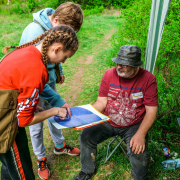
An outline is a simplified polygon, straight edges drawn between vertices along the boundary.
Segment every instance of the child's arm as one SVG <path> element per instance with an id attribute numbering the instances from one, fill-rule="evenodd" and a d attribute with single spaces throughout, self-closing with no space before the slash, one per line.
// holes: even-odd
<path id="1" fill-rule="evenodd" d="M 28 124 L 28 126 L 38 123 L 52 116 L 56 115 L 61 117 L 61 119 L 64 119 L 67 113 L 66 109 L 64 108 L 60 108 L 54 107 L 56 108 L 52 108 L 44 111 L 39 112 L 34 114 L 34 117 L 32 121 L 30 121 L 32 122 Z"/>

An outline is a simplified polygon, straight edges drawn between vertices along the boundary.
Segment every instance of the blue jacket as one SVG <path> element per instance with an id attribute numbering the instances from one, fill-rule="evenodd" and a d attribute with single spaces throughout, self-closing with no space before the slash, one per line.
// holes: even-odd
<path id="1" fill-rule="evenodd" d="M 55 64 L 51 65 L 48 61 L 47 69 L 48 68 L 49 77 L 49 81 L 48 84 L 45 85 L 40 97 L 48 101 L 49 104 L 54 107 L 61 107 L 65 102 L 61 97 L 60 95 L 55 92 L 51 88 L 52 86 L 53 88 L 56 83 L 56 81 L 55 68 L 54 70 Z M 43 33 L 44 33 L 44 31 L 40 25 L 34 22 L 31 22 L 24 30 L 21 37 L 20 43 L 19 45 L 26 43 L 33 40 L 34 39 Z M 37 21 L 47 30 L 51 28 L 52 28 L 51 22 L 50 21 L 48 17 L 48 15 L 50 15 L 54 13 L 54 10 L 51 8 L 45 8 L 47 9 L 42 9 L 42 10 L 36 13 L 33 13 L 33 20 L 35 20 Z M 60 69 L 60 74 L 63 75 L 62 68 L 60 64 L 59 63 Z"/>

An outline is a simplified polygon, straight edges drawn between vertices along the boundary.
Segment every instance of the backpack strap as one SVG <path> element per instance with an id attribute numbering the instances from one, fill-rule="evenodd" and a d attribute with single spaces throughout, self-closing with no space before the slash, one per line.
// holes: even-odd
<path id="1" fill-rule="evenodd" d="M 12 50 L 6 54 L 0 59 L 0 64 L 4 58 L 12 52 L 16 50 L 16 48 L 13 50 Z"/>
<path id="2" fill-rule="evenodd" d="M 33 22 L 35 22 L 35 23 L 40 25 L 43 30 L 46 31 L 46 30 L 38 21 L 34 20 Z"/>

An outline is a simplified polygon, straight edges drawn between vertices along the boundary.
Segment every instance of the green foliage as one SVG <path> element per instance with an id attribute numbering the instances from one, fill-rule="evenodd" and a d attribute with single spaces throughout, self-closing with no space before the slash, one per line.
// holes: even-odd
<path id="1" fill-rule="evenodd" d="M 150 141 L 152 140 L 150 146 L 150 150 L 154 151 L 158 154 L 153 156 L 154 162 L 159 163 L 159 167 L 163 158 L 159 158 L 160 154 L 162 157 L 162 147 L 168 146 L 169 148 L 178 152 L 179 150 L 175 144 L 179 143 L 179 132 L 177 127 L 176 122 L 177 117 L 180 117 L 180 83 L 179 79 L 180 75 L 180 49 L 179 51 L 180 43 L 180 14 L 179 16 L 180 1 L 176 0 L 172 0 L 167 17 L 163 34 L 159 50 L 154 73 L 157 79 L 158 91 L 159 104 L 157 118 L 150 131 Z M 133 6 L 125 9 L 122 9 L 119 18 L 125 20 L 119 24 L 119 34 L 113 37 L 111 47 L 112 47 L 110 55 L 106 57 L 106 61 L 110 66 L 114 66 L 114 64 L 111 60 L 112 57 L 117 55 L 119 47 L 126 44 L 133 44 L 141 47 L 142 53 L 142 60 L 145 61 L 145 55 L 149 23 L 151 7 L 151 1 L 145 0 L 138 0 L 133 3 Z M 152 172 L 157 174 L 161 172 L 155 164 L 156 168 L 151 167 Z M 172 176 L 175 177 L 175 173 L 172 173 Z M 157 144 L 153 144 L 154 140 Z"/>
<path id="2" fill-rule="evenodd" d="M 28 12 L 33 12 L 31 11 L 36 10 L 38 11 L 40 9 L 50 7 L 54 9 L 55 9 L 61 4 L 68 1 L 69 0 L 11 0 L 10 4 L 8 6 L 7 4 L 7 0 L 0 0 L 0 8 L 1 14 L 3 11 L 3 14 L 14 14 L 12 13 L 19 14 L 24 14 Z M 100 13 L 104 8 L 109 8 L 113 6 L 114 8 L 120 7 L 124 8 L 130 5 L 135 0 L 120 0 L 122 1 L 116 0 L 92 0 L 88 1 L 84 0 L 75 0 L 74 3 L 77 3 L 81 5 L 81 7 L 84 11 L 85 16 L 87 15 L 96 14 Z"/>
<path id="3" fill-rule="evenodd" d="M 12 5 L 12 3 L 4 5 L 0 5 L 0 13 L 6 15 L 17 14 L 21 14 L 19 15 L 23 14 L 26 14 L 30 12 L 29 8 L 27 3 L 20 3 L 15 1 Z"/>
<path id="4" fill-rule="evenodd" d="M 104 7 L 102 6 L 99 7 L 97 6 L 92 9 L 83 10 L 84 16 L 93 15 L 93 14 L 97 14 L 101 13 L 104 9 Z"/>
<path id="5" fill-rule="evenodd" d="M 8 5 L 9 11 L 10 9 L 10 14 L 14 13 L 17 14 L 23 14 L 28 12 L 29 10 L 27 4 L 19 4 L 18 2 L 14 2 L 16 3 L 11 6 L 12 5 Z"/>
<path id="6" fill-rule="evenodd" d="M 180 43 L 180 16 L 178 12 L 180 7 L 180 2 L 177 0 L 173 0 L 171 3 L 168 14 L 162 39 L 160 46 L 158 57 L 156 65 L 156 72 L 159 90 L 159 106 L 158 117 L 162 118 L 163 121 L 166 122 L 166 128 L 167 130 L 173 127 L 175 132 L 177 132 L 177 128 L 175 126 L 175 120 L 179 115 L 180 105 L 180 80 L 179 82 L 180 73 L 179 68 L 180 70 L 180 49 L 179 51 Z"/>
<path id="7" fill-rule="evenodd" d="M 7 0 L 0 0 L 0 5 L 8 3 L 7 2 Z"/>
<path id="8" fill-rule="evenodd" d="M 75 0 L 72 2 L 80 4 L 83 10 L 84 9 L 93 9 L 97 7 L 101 7 L 102 6 L 108 8 L 112 6 L 115 7 L 120 7 L 125 8 L 131 4 L 133 4 L 131 3 L 135 0 L 87 0 L 89 1 L 85 0 Z M 66 2 L 69 0 L 57 0 L 59 3 L 60 4 L 64 2 Z"/>
<path id="9" fill-rule="evenodd" d="M 71 90 L 71 84 L 73 76 L 80 68 L 84 68 L 84 74 L 81 80 L 83 81 L 82 90 L 77 94 L 78 98 L 73 103 L 77 105 L 88 103 L 93 103 L 96 99 L 98 95 L 98 90 L 102 76 L 105 70 L 115 65 L 111 59 L 117 55 L 120 46 L 127 44 L 134 44 L 142 47 L 142 60 L 145 61 L 145 54 L 147 37 L 151 6 L 151 1 L 147 0 L 141 0 L 131 1 L 125 0 L 120 2 L 107 0 L 105 1 L 89 1 L 87 2 L 83 1 L 77 1 L 84 9 L 85 16 L 90 15 L 84 19 L 83 26 L 77 35 L 80 40 L 80 47 L 76 54 L 63 65 L 66 81 L 63 85 L 59 85 L 57 89 L 64 99 Z M 150 170 L 150 175 L 149 179 L 178 179 L 179 175 L 180 169 L 172 171 L 166 172 L 162 170 L 161 163 L 165 159 L 163 155 L 162 148 L 169 147 L 171 151 L 180 152 L 179 139 L 179 133 L 175 121 L 177 117 L 180 117 L 179 105 L 180 101 L 180 83 L 179 79 L 180 75 L 180 53 L 179 49 L 180 45 L 180 35 L 179 12 L 180 2 L 177 0 L 172 0 L 168 14 L 158 55 L 155 70 L 155 74 L 157 79 L 159 95 L 159 103 L 158 116 L 149 133 L 149 149 L 151 153 Z M 32 16 L 27 18 L 25 13 L 30 12 L 27 1 L 22 3 L 16 3 L 20 1 L 11 0 L 12 6 L 2 5 L 0 18 L 1 24 L 0 47 L 11 45 L 18 45 L 23 30 L 32 20 Z M 107 166 L 103 165 L 107 143 L 98 146 L 99 153 L 97 159 L 100 168 L 96 175 L 99 179 L 117 179 L 119 178 L 130 179 L 131 168 L 129 162 L 116 152 L 115 156 L 108 162 Z M 71 179 L 78 173 L 76 169 L 80 169 L 80 165 L 79 158 L 70 159 L 65 156 L 53 156 L 54 160 L 51 165 L 51 170 L 57 173 L 62 173 L 55 176 L 64 179 Z M 96 16 L 92 14 L 101 12 L 105 6 L 111 6 L 127 8 L 121 10 L 122 15 L 117 18 L 110 16 Z M 80 132 L 75 132 L 70 128 L 63 131 L 63 134 L 70 145 L 77 146 L 79 142 Z M 57 6 L 66 1 L 52 0 L 41 0 L 36 2 L 30 7 L 41 9 L 45 7 L 52 7 L 55 9 Z M 47 153 L 52 152 L 53 142 L 47 141 L 50 137 L 45 137 L 45 141 L 47 148 Z M 110 48 L 104 38 L 106 36 L 117 30 L 119 25 L 118 34 L 116 31 L 111 39 L 111 43 Z M 36 158 L 32 150 L 31 154 L 33 162 L 33 166 L 37 168 Z M 90 64 L 86 64 L 88 56 L 93 55 L 94 61 Z M 8 12 L 12 16 L 2 16 L 2 14 Z M 61 171 L 56 172 L 56 168 Z M 72 97 L 69 102 L 73 101 Z M 132 6 L 128 6 L 130 2 Z M 49 135 L 46 131 L 45 135 Z M 103 172 L 104 177 L 101 178 Z M 70 174 L 67 174 L 67 169 Z M 0 51 L 0 58 L 2 54 Z M 32 147 L 30 144 L 30 150 Z"/>
<path id="10" fill-rule="evenodd" d="M 180 74 L 180 53 L 179 49 L 180 43 L 180 26 L 179 15 L 178 11 L 180 7 L 180 2 L 177 0 L 173 0 L 170 6 L 162 39 L 159 50 L 155 69 L 155 73 L 157 80 L 158 85 L 159 103 L 158 116 L 157 127 L 161 126 L 167 130 L 172 129 L 177 132 L 174 119 L 176 119 L 179 114 L 180 105 L 180 84 L 179 80 Z M 114 50 L 118 50 L 115 48 L 127 44 L 132 44 L 140 46 L 142 50 L 142 60 L 145 61 L 145 54 L 149 23 L 150 14 L 151 6 L 151 2 L 146 0 L 142 0 L 138 1 L 135 1 L 132 7 L 125 9 L 121 10 L 122 14 L 119 18 L 127 19 L 120 25 L 120 31 L 119 36 L 114 39 Z M 109 58 L 107 58 L 107 62 L 110 62 Z"/>
<path id="11" fill-rule="evenodd" d="M 84 9 L 90 9 L 95 7 L 97 6 L 112 7 L 110 6 L 119 7 L 125 8 L 126 7 L 134 1 L 132 0 L 120 0 L 122 1 L 116 0 L 92 0 L 90 1 L 80 0 L 76 2 L 80 4 L 81 4 Z"/>
<path id="12" fill-rule="evenodd" d="M 45 1 L 47 0 L 40 0 L 42 1 L 39 3 L 43 3 L 43 1 L 44 1 L 45 8 L 47 8 L 51 7 L 51 8 L 55 9 L 62 3 L 58 1 L 60 0 L 51 0 Z"/>
<path id="13" fill-rule="evenodd" d="M 35 0 L 28 0 L 28 7 L 31 13 L 35 8 L 36 6 L 36 4 Z"/>
<path id="14" fill-rule="evenodd" d="M 177 127 L 176 122 L 177 117 L 180 117 L 180 83 L 179 79 L 180 75 L 180 49 L 179 51 L 180 43 L 180 17 L 179 13 L 180 5 L 180 1 L 176 0 L 172 0 L 170 6 L 167 17 L 163 34 L 159 50 L 154 73 L 157 79 L 159 104 L 157 118 L 150 131 L 149 136 L 150 143 L 149 148 L 152 154 L 152 161 L 150 165 L 150 179 L 163 179 L 164 176 L 171 177 L 176 180 L 178 171 L 164 173 L 161 167 L 161 163 L 164 159 L 162 152 L 162 148 L 169 147 L 171 151 L 179 152 L 179 147 L 176 145 L 179 144 L 179 132 Z M 114 36 L 112 39 L 111 52 L 106 58 L 106 63 L 113 67 L 114 63 L 112 62 L 111 58 L 117 56 L 118 51 L 120 46 L 127 44 L 133 44 L 141 47 L 142 53 L 142 60 L 145 61 L 145 55 L 148 31 L 149 25 L 151 6 L 151 1 L 145 0 L 136 0 L 131 7 L 125 9 L 121 9 L 121 14 L 118 18 L 125 20 L 119 24 L 119 34 Z"/>

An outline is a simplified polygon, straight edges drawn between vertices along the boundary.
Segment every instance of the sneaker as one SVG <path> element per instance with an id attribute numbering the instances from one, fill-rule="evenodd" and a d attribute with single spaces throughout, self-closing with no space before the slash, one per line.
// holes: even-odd
<path id="1" fill-rule="evenodd" d="M 39 159 L 37 160 L 38 168 L 38 174 L 41 179 L 45 180 L 49 179 L 50 175 L 50 172 L 48 168 L 47 164 L 46 160 L 47 162 L 47 158 L 41 158 L 43 159 Z"/>
<path id="2" fill-rule="evenodd" d="M 68 146 L 65 142 L 63 147 L 58 149 L 58 147 L 57 149 L 55 145 L 54 148 L 54 153 L 58 155 L 63 154 L 67 154 L 73 156 L 81 155 L 80 154 L 80 150 L 77 148 L 72 147 Z"/>
<path id="3" fill-rule="evenodd" d="M 77 176 L 74 176 L 76 177 L 72 180 L 86 180 L 91 178 L 96 174 L 94 173 L 87 174 L 81 171 Z"/>

